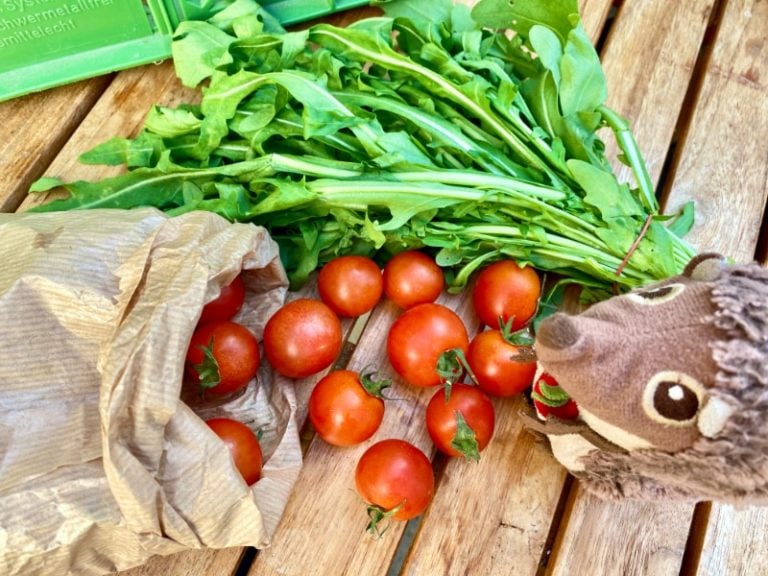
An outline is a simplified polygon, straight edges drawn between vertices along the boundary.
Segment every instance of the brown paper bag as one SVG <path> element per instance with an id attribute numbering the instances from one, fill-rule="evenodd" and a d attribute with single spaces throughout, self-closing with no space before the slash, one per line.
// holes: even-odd
<path id="1" fill-rule="evenodd" d="M 283 302 L 288 284 L 273 241 L 262 227 L 230 223 L 210 213 L 191 213 L 171 219 L 152 209 L 128 211 L 106 210 L 37 214 L 0 214 L 0 574 L 98 574 L 130 568 L 155 555 L 202 547 L 267 546 L 283 510 L 302 463 L 295 417 L 295 396 L 289 382 L 276 382 L 265 361 L 243 395 L 220 406 L 196 406 L 182 400 L 184 357 L 202 307 L 243 269 L 249 297 L 236 319 L 250 328 L 260 341 L 266 320 Z M 261 431 L 265 464 L 262 479 L 249 488 L 237 472 L 224 445 L 202 421 L 214 415 L 234 417 Z"/>

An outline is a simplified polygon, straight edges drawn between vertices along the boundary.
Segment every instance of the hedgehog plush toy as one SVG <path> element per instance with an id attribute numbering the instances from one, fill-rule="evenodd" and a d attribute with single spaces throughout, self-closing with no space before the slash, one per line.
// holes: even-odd
<path id="1" fill-rule="evenodd" d="M 768 270 L 757 265 L 728 265 L 719 254 L 703 254 L 693 259 L 682 275 L 603 301 L 578 315 L 554 314 L 539 324 L 535 347 L 541 370 L 552 376 L 578 407 L 578 419 L 566 421 L 553 416 L 528 423 L 548 436 L 555 457 L 593 493 L 606 498 L 713 500 L 742 504 L 768 504 Z"/>

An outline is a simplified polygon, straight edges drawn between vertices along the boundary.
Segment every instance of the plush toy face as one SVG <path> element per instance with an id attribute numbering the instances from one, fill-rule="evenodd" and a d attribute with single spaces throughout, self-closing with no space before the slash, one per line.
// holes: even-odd
<path id="1" fill-rule="evenodd" d="M 717 370 L 711 347 L 715 339 L 722 338 L 713 322 L 715 310 L 711 295 L 712 284 L 698 277 L 693 267 L 681 276 L 598 303 L 577 317 L 557 314 L 542 322 L 537 335 L 536 353 L 542 366 L 552 375 L 576 402 L 586 423 L 600 435 L 627 450 L 650 448 L 674 452 L 690 447 L 705 432 L 709 434 L 722 423 L 713 421 L 720 413 L 715 404 L 710 405 L 708 390 L 713 386 Z"/>
<path id="2" fill-rule="evenodd" d="M 625 295 L 613 297 L 576 316 L 554 315 L 540 323 L 535 348 L 541 369 L 551 374 L 579 406 L 580 420 L 564 422 L 550 416 L 543 421 L 524 413 L 526 426 L 548 436 L 554 456 L 576 476 L 589 491 L 606 498 L 679 499 L 768 504 L 768 269 L 755 264 L 726 265 L 721 257 L 712 254 L 695 257 L 681 275 Z"/>

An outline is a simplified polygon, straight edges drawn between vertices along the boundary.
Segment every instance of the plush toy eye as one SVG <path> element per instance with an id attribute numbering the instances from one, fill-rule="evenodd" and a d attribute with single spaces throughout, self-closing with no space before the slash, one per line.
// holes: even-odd
<path id="1" fill-rule="evenodd" d="M 695 422 L 704 399 L 704 388 L 696 379 L 682 372 L 670 371 L 664 371 L 658 373 L 651 378 L 646 386 L 643 399 L 643 407 L 647 415 L 654 420 L 666 425 L 681 427 L 690 425 Z"/>
<path id="2" fill-rule="evenodd" d="M 661 286 L 635 290 L 626 294 L 630 299 L 637 303 L 645 305 L 652 305 L 659 304 L 670 301 L 679 295 L 684 290 L 685 286 L 679 283 L 672 283 Z"/>

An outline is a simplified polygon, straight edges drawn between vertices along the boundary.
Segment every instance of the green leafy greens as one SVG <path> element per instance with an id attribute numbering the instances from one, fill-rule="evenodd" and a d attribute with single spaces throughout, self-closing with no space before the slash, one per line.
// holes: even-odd
<path id="1" fill-rule="evenodd" d="M 492 260 L 508 256 L 583 285 L 595 299 L 616 288 L 629 288 L 678 273 L 693 254 L 681 237 L 690 225 L 690 210 L 674 221 L 660 214 L 648 173 L 627 123 L 604 105 L 607 89 L 598 56 L 580 24 L 576 0 L 538 1 L 483 0 L 473 9 L 445 0 L 399 0 L 386 4 L 385 16 L 363 19 L 344 29 L 321 23 L 292 33 L 281 29 L 251 0 L 239 0 L 209 22 L 182 22 L 172 47 L 178 76 L 188 86 L 204 85 L 200 104 L 150 110 L 142 133 L 134 139 L 112 139 L 83 155 L 82 161 L 126 165 L 127 173 L 98 182 L 62 182 L 53 178 L 40 179 L 33 192 L 64 185 L 70 197 L 43 205 L 38 210 L 155 206 L 173 214 L 209 209 L 231 220 L 263 224 L 277 241 L 294 286 L 301 285 L 320 264 L 343 253 L 385 256 L 410 247 L 431 250 L 448 272 L 453 289 L 461 289 L 475 269 Z M 607 126 L 613 132 L 638 185 L 617 182 L 597 132 Z"/>

